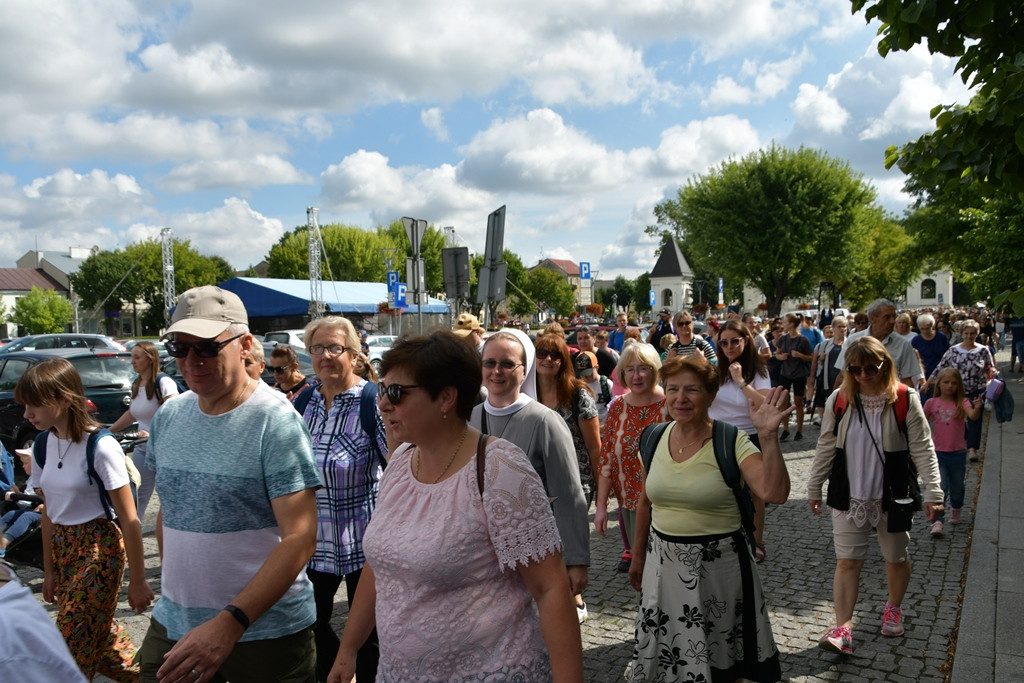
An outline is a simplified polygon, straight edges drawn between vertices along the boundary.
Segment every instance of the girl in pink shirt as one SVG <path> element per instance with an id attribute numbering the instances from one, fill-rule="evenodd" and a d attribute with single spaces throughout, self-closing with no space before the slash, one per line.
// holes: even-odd
<path id="1" fill-rule="evenodd" d="M 980 416 L 984 398 L 980 395 L 971 402 L 966 399 L 961 373 L 955 367 L 946 367 L 939 372 L 936 378 L 937 395 L 925 402 L 924 411 L 932 425 L 932 436 L 940 470 L 941 488 L 949 500 L 952 509 L 950 522 L 955 525 L 960 523 L 965 493 L 965 479 L 967 459 L 966 444 L 966 418 L 977 420 Z M 943 534 L 944 514 L 931 524 L 931 535 L 936 536 Z"/>

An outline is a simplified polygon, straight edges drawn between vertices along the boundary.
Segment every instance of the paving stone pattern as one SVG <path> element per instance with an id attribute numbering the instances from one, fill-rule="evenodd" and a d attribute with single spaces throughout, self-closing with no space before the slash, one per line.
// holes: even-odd
<path id="1" fill-rule="evenodd" d="M 842 680 L 847 681 L 941 682 L 947 680 L 947 663 L 959 617 L 959 599 L 981 465 L 969 465 L 964 522 L 955 527 L 947 523 L 945 535 L 933 540 L 921 514 L 916 516 L 911 546 L 914 573 L 903 605 L 907 632 L 903 638 L 883 637 L 879 631 L 886 594 L 884 561 L 875 545 L 861 575 L 861 589 L 854 620 L 854 655 L 842 656 L 822 652 L 817 646 L 817 638 L 834 624 L 830 590 L 835 563 L 831 542 L 831 525 L 826 513 L 814 517 L 806 502 L 806 484 L 819 428 L 807 424 L 804 441 L 783 443 L 783 451 L 792 480 L 792 491 L 787 504 L 768 507 L 765 535 L 768 558 L 759 568 L 769 601 L 774 634 L 781 652 L 784 679 L 792 681 Z M 622 547 L 619 531 L 612 523 L 605 538 L 593 532 L 590 585 L 585 595 L 590 617 L 582 626 L 586 681 L 595 683 L 622 681 L 631 656 L 637 595 L 629 585 L 626 574 L 615 571 Z M 159 562 L 153 528 L 158 500 L 155 495 L 144 525 L 147 573 L 154 590 L 159 594 Z M 133 614 L 124 595 L 116 616 L 126 624 L 136 644 L 141 644 L 149 617 Z M 20 577 L 40 596 L 42 572 L 19 566 Z M 341 589 L 336 606 L 335 623 L 340 633 L 348 608 Z"/>

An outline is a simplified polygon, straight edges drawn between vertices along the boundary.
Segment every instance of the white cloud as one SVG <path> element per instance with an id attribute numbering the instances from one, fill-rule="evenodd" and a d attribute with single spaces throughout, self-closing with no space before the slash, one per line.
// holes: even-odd
<path id="1" fill-rule="evenodd" d="M 442 110 L 437 107 L 421 110 L 420 116 L 421 122 L 426 129 L 439 141 L 447 141 L 449 138 L 449 133 L 444 123 L 444 118 Z"/>
<path id="2" fill-rule="evenodd" d="M 750 121 L 730 114 L 692 121 L 684 126 L 675 126 L 662 132 L 660 144 L 650 159 L 650 171 L 652 176 L 684 177 L 699 173 L 727 158 L 748 153 L 762 146 L 758 132 Z"/>
<path id="3" fill-rule="evenodd" d="M 652 269 L 656 260 L 655 252 L 660 244 L 660 238 L 647 235 L 644 229 L 655 222 L 653 211 L 655 205 L 663 201 L 670 189 L 662 187 L 650 187 L 641 193 L 633 205 L 624 227 L 618 234 L 613 242 L 602 248 L 600 258 L 600 267 L 603 272 L 613 273 L 622 273 L 632 278 Z"/>
<path id="4" fill-rule="evenodd" d="M 745 60 L 738 75 L 745 81 L 750 81 L 752 85 L 742 85 L 729 76 L 720 76 L 711 89 L 705 101 L 705 105 L 715 108 L 762 103 L 773 98 L 785 89 L 811 57 L 810 53 L 806 47 L 799 53 L 783 60 L 760 64 L 753 60 Z"/>
<path id="5" fill-rule="evenodd" d="M 175 239 L 187 239 L 201 254 L 222 256 L 238 270 L 260 262 L 283 234 L 285 230 L 281 220 L 265 216 L 255 210 L 243 199 L 232 197 L 224 200 L 222 206 L 205 212 L 188 212 L 170 214 L 164 217 L 165 225 L 172 227 Z M 151 226 L 136 225 L 131 228 L 132 241 L 153 236 L 154 229 L 158 235 L 159 229 Z"/>
<path id="6" fill-rule="evenodd" d="M 841 133 L 850 119 L 850 115 L 834 96 L 824 91 L 811 84 L 805 83 L 800 85 L 797 96 L 793 103 L 791 108 L 799 124 L 808 128 L 817 129 L 826 133 Z"/>
<path id="7" fill-rule="evenodd" d="M 259 154 L 250 159 L 212 159 L 193 162 L 176 167 L 159 181 L 161 186 L 173 192 L 181 193 L 222 188 L 254 188 L 270 185 L 293 184 L 309 184 L 314 181 L 309 175 L 296 169 L 292 164 L 276 155 Z"/>

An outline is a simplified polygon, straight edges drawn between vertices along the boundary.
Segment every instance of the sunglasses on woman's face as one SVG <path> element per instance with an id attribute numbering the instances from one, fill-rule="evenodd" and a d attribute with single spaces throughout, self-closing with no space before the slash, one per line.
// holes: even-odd
<path id="1" fill-rule="evenodd" d="M 876 365 L 866 365 L 862 366 L 856 365 L 850 365 L 845 368 L 852 376 L 862 376 L 869 378 L 875 377 L 880 371 L 884 364 L 884 360 Z"/>
<path id="2" fill-rule="evenodd" d="M 745 340 L 741 337 L 735 337 L 727 339 L 723 338 L 719 339 L 719 344 L 723 347 L 737 347 L 741 345 Z"/>
<path id="3" fill-rule="evenodd" d="M 410 389 L 419 388 L 419 385 L 403 385 L 395 383 L 386 386 L 383 382 L 378 382 L 378 398 L 386 398 L 394 406 L 400 405 L 404 392 Z"/>
<path id="4" fill-rule="evenodd" d="M 542 360 L 550 358 L 552 360 L 561 360 L 561 354 L 556 350 L 536 349 L 535 353 L 537 360 Z"/>

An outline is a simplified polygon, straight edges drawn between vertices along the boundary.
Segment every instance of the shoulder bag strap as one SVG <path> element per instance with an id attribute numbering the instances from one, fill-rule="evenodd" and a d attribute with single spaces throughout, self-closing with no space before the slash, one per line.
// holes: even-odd
<path id="1" fill-rule="evenodd" d="M 476 461 L 476 467 L 478 488 L 482 499 L 484 490 L 484 478 L 487 434 L 481 433 L 478 442 Z"/>

